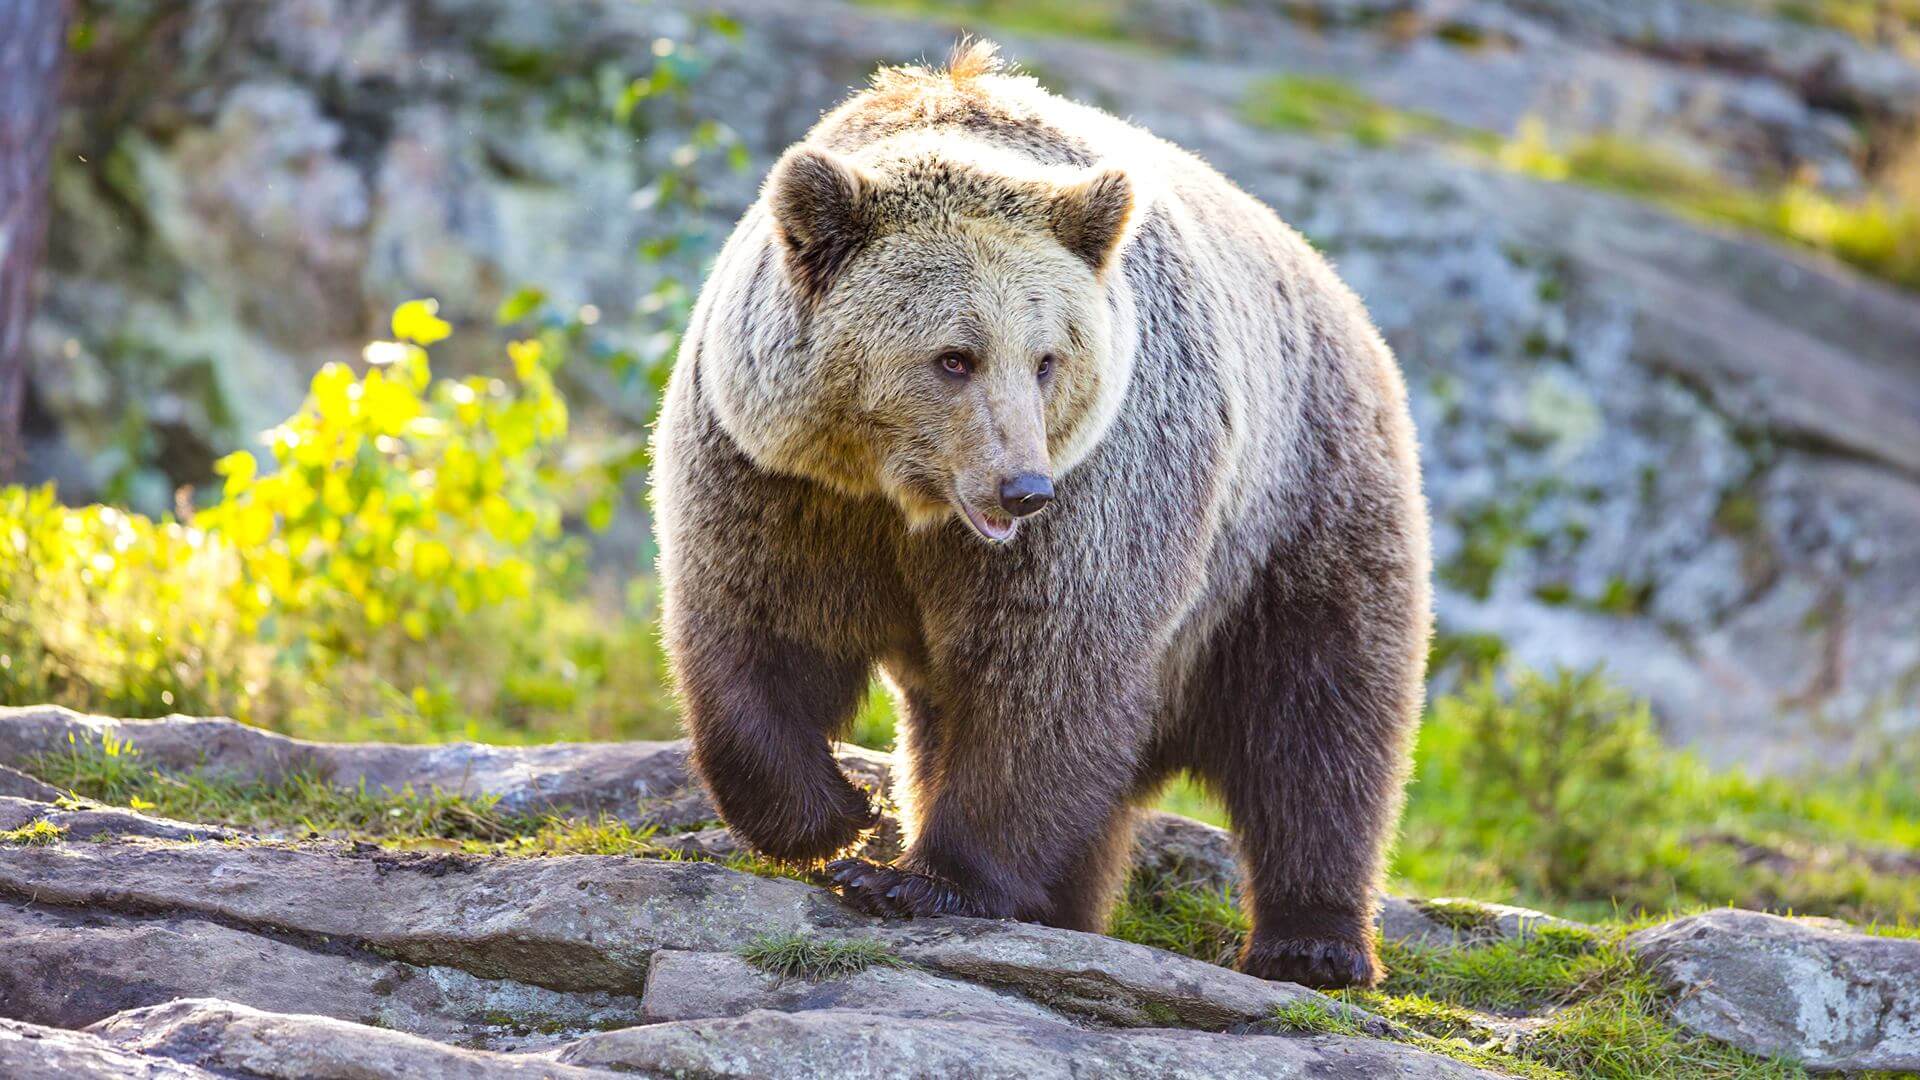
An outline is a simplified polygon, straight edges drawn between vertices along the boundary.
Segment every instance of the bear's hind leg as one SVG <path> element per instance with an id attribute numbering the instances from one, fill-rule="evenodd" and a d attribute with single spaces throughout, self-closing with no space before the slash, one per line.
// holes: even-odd
<path id="1" fill-rule="evenodd" d="M 1418 592 L 1390 571 L 1363 579 L 1348 567 L 1307 569 L 1277 557 L 1258 579 L 1243 611 L 1226 623 L 1199 678 L 1191 716 L 1198 768 L 1223 796 L 1248 877 L 1244 896 L 1254 928 L 1239 961 L 1242 970 L 1262 977 L 1324 987 L 1373 985 L 1381 973 L 1374 946 L 1373 920 L 1385 849 L 1402 805 L 1410 736 L 1418 717 L 1425 646 L 1424 608 Z"/>

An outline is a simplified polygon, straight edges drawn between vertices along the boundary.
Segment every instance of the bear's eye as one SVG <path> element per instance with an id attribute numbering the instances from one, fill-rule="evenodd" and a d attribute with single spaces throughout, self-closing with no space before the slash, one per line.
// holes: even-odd
<path id="1" fill-rule="evenodd" d="M 1054 366 L 1055 358 L 1053 354 L 1047 353 L 1040 358 L 1036 373 L 1037 378 L 1044 379 L 1050 374 Z"/>
<path id="2" fill-rule="evenodd" d="M 947 350 L 936 356 L 936 364 L 944 374 L 957 378 L 968 378 L 974 371 L 976 363 L 972 356 L 962 350 Z"/>

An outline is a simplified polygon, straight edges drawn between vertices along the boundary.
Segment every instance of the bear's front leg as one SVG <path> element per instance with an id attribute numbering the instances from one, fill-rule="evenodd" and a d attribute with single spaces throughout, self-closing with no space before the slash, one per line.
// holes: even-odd
<path id="1" fill-rule="evenodd" d="M 931 760 L 914 762 L 912 838 L 905 854 L 891 866 L 850 858 L 829 865 L 829 875 L 851 905 L 870 913 L 903 917 L 953 915 L 1058 922 L 1054 899 L 1068 869 L 1086 865 L 1088 853 L 1105 842 L 1117 814 L 1130 796 L 1150 725 L 1148 675 L 1136 662 L 1094 663 L 1069 651 L 1010 649 L 971 657 L 969 678 L 947 680 L 939 709 L 941 737 L 921 743 Z M 999 666 L 1003 657 L 1023 662 L 1016 671 Z"/>
<path id="2" fill-rule="evenodd" d="M 689 615 L 674 619 L 668 632 L 693 746 L 693 762 L 729 827 L 758 852 L 788 861 L 815 861 L 844 849 L 880 820 L 869 794 L 849 781 L 832 756 L 828 735 L 848 722 L 868 682 L 869 663 L 858 657 L 838 657 L 774 633 Z"/>

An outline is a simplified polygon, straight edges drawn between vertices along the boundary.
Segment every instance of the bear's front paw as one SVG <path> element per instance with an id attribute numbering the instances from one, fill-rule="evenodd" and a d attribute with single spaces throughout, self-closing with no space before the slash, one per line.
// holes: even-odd
<path id="1" fill-rule="evenodd" d="M 882 865 L 860 858 L 846 858 L 827 864 L 826 873 L 829 881 L 852 907 L 871 915 L 906 918 L 945 915 L 984 917 L 990 915 L 986 908 L 950 882 L 933 876 L 896 866 Z"/>
<path id="2" fill-rule="evenodd" d="M 1321 989 L 1356 987 L 1365 988 L 1375 986 L 1382 974 L 1381 966 L 1370 944 L 1329 938 L 1251 940 L 1242 953 L 1238 965 L 1241 971 L 1269 980 L 1290 982 Z"/>
<path id="3" fill-rule="evenodd" d="M 773 858 L 796 863 L 810 863 L 827 858 L 849 847 L 864 833 L 877 827 L 882 822 L 882 812 L 863 790 L 848 784 L 846 794 L 851 797 L 841 799 L 826 813 L 781 814 L 775 809 L 751 818 L 743 816 L 729 817 L 730 826 L 755 850 Z"/>

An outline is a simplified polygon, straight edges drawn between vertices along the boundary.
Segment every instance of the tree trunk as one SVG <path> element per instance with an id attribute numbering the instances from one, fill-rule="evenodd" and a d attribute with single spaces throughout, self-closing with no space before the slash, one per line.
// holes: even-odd
<path id="1" fill-rule="evenodd" d="M 48 175 L 58 111 L 60 60 L 64 42 L 66 0 L 0 0 L 0 480 L 10 479 L 24 452 L 20 427 L 24 402 L 27 333 L 34 302 L 34 277 L 43 252 L 46 224 Z"/>

